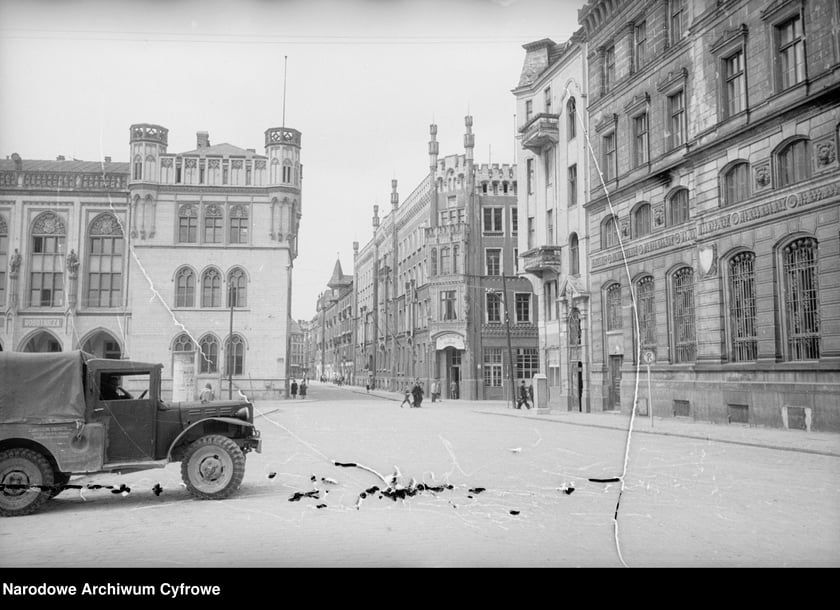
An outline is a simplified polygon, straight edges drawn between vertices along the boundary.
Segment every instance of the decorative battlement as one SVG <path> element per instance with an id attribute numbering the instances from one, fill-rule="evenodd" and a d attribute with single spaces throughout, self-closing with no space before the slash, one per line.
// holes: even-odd
<path id="1" fill-rule="evenodd" d="M 265 146 L 268 147 L 274 145 L 290 145 L 301 148 L 301 132 L 291 128 L 279 127 L 270 128 L 265 131 Z"/>
<path id="2" fill-rule="evenodd" d="M 168 129 L 158 125 L 150 124 L 135 124 L 130 127 L 130 142 L 144 141 L 158 143 L 164 146 L 168 146 Z"/>
<path id="3" fill-rule="evenodd" d="M 0 171 L 0 186 L 37 189 L 42 188 L 69 190 L 77 189 L 82 190 L 123 190 L 127 189 L 128 170 L 124 173 L 104 173 L 48 172 L 10 171 Z"/>
<path id="4" fill-rule="evenodd" d="M 494 164 L 480 164 L 475 167 L 475 176 L 477 182 L 499 180 L 516 180 L 516 165 L 492 163 Z"/>

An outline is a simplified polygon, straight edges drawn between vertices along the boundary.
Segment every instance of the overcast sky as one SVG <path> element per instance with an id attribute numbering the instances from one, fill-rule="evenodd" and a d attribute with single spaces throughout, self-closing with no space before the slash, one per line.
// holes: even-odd
<path id="1" fill-rule="evenodd" d="M 353 273 L 352 242 L 370 240 L 373 204 L 388 212 L 392 179 L 397 179 L 401 198 L 407 197 L 428 171 L 429 123 L 437 123 L 441 156 L 463 153 L 464 115 L 473 115 L 477 162 L 514 163 L 514 89 L 524 60 L 523 44 L 546 37 L 562 43 L 577 29 L 577 12 L 585 0 L 234 0 L 145 0 L 132 2 L 117 0 L 0 0 L 0 156 L 16 153 L 31 159 L 54 159 L 58 155 L 85 160 L 128 161 L 128 127 L 133 123 L 157 123 L 169 129 L 169 153 L 195 149 L 196 131 L 209 131 L 211 144 L 227 143 L 264 152 L 264 130 L 284 124 L 302 132 L 303 189 L 299 255 L 295 263 L 292 314 L 295 319 L 312 319 L 318 294 L 324 290 L 338 256 L 346 274 Z"/>

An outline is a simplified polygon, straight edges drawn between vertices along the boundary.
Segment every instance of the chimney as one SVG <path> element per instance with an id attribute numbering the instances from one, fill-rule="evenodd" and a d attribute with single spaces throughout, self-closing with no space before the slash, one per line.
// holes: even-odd
<path id="1" fill-rule="evenodd" d="M 60 155 L 56 157 L 57 162 L 58 161 L 64 161 L 66 156 Z"/>
<path id="2" fill-rule="evenodd" d="M 197 148 L 204 148 L 210 146 L 209 137 L 209 132 L 205 131 L 197 131 Z"/>
<path id="3" fill-rule="evenodd" d="M 256 149 L 254 148 L 248 148 L 246 149 L 248 152 L 255 153 L 256 153 Z"/>
<path id="4" fill-rule="evenodd" d="M 105 163 L 111 163 L 112 161 L 112 157 L 110 156 L 105 156 L 104 159 Z"/>

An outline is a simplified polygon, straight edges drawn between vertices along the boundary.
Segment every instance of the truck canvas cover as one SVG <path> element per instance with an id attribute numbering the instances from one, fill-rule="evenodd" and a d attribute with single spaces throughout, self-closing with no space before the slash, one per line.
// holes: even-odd
<path id="1" fill-rule="evenodd" d="M 84 379 L 84 364 L 91 356 L 81 351 L 42 353 L 0 352 L 0 423 L 52 424 L 84 420 L 85 412 Z"/>

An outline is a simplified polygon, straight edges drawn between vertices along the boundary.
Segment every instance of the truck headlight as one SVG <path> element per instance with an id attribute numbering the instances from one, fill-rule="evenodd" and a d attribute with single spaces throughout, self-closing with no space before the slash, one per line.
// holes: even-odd
<path id="1" fill-rule="evenodd" d="M 234 415 L 234 417 L 242 420 L 250 423 L 250 411 L 248 407 L 241 407 Z"/>

